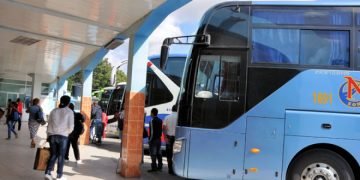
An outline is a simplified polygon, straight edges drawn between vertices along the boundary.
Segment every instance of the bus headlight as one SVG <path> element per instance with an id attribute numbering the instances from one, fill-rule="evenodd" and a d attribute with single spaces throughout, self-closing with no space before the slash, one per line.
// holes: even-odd
<path id="1" fill-rule="evenodd" d="M 183 139 L 179 139 L 175 140 L 173 147 L 173 153 L 175 154 L 181 152 L 183 141 Z"/>

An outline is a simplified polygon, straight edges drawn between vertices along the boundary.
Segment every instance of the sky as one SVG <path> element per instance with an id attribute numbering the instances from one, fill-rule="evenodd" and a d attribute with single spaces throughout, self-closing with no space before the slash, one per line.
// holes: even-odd
<path id="1" fill-rule="evenodd" d="M 180 36 L 187 35 L 194 35 L 197 29 L 201 19 L 205 12 L 212 7 L 217 4 L 229 0 L 193 0 L 181 8 L 175 11 L 167 17 L 149 37 L 149 56 L 159 54 L 163 40 L 168 37 Z M 123 61 L 128 59 L 128 46 L 129 42 L 128 40 L 124 41 L 126 42 L 114 50 L 110 51 L 104 58 L 108 58 L 110 63 L 115 67 L 121 64 Z M 190 47 L 188 46 L 173 45 L 170 49 L 170 53 L 183 54 L 187 54 Z M 127 69 L 127 65 L 124 65 L 118 68 L 126 73 Z"/>

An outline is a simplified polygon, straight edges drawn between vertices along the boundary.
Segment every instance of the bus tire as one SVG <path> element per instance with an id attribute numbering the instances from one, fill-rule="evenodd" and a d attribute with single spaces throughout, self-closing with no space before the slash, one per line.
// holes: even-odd
<path id="1" fill-rule="evenodd" d="M 347 161 L 343 157 L 336 153 L 332 151 L 324 149 L 315 149 L 308 151 L 301 154 L 293 160 L 289 166 L 289 169 L 287 173 L 287 180 L 303 180 L 324 179 L 345 180 L 354 180 L 355 178 L 354 174 L 351 167 Z"/>

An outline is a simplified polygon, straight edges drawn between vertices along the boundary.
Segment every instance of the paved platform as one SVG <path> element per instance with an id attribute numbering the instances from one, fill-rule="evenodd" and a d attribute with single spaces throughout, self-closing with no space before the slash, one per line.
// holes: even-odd
<path id="1" fill-rule="evenodd" d="M 101 146 L 93 145 L 80 145 L 80 154 L 83 164 L 77 165 L 73 156 L 72 149 L 70 149 L 70 162 L 64 165 L 64 174 L 68 180 L 78 180 L 82 179 L 93 180 L 114 180 L 125 179 L 116 173 L 117 164 L 120 153 L 120 140 L 113 138 L 106 138 Z M 4 123 L 4 120 L 0 120 L 0 179 L 2 180 L 43 179 L 44 175 L 43 171 L 32 170 L 36 151 L 36 147 L 35 149 L 30 148 L 30 140 L 27 122 L 23 122 L 22 128 L 19 134 L 19 138 L 17 139 L 13 136 L 11 140 L 4 140 L 7 136 L 7 127 Z M 142 177 L 132 179 L 154 179 L 179 180 L 179 177 L 169 175 L 167 172 L 166 158 L 163 159 L 164 164 L 164 168 L 162 172 L 148 173 L 147 170 L 150 169 L 150 157 L 146 155 L 144 157 L 144 163 L 142 166 Z M 45 136 L 46 127 L 42 126 L 39 130 L 36 140 L 37 146 L 45 141 L 46 134 Z M 56 176 L 56 166 L 54 171 L 52 176 Z"/>

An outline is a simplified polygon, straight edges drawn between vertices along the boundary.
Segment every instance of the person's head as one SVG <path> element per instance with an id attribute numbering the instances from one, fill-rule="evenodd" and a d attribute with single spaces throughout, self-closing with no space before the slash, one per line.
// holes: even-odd
<path id="1" fill-rule="evenodd" d="M 12 100 L 10 99 L 8 99 L 8 102 L 12 102 Z"/>
<path id="2" fill-rule="evenodd" d="M 153 108 L 151 111 L 151 116 L 156 117 L 158 114 L 158 109 L 157 108 Z"/>
<path id="3" fill-rule="evenodd" d="M 32 101 L 32 105 L 38 105 L 40 101 L 38 98 L 34 98 Z"/>
<path id="4" fill-rule="evenodd" d="M 172 112 L 176 112 L 177 110 L 177 105 L 176 104 L 172 106 Z"/>
<path id="5" fill-rule="evenodd" d="M 68 107 L 72 110 L 74 111 L 74 104 L 72 103 L 70 103 Z"/>
<path id="6" fill-rule="evenodd" d="M 19 102 L 17 103 L 21 102 L 21 99 L 19 98 L 18 97 L 16 102 Z"/>
<path id="7" fill-rule="evenodd" d="M 63 108 L 68 106 L 70 102 L 71 98 L 69 96 L 65 95 L 60 98 L 60 103 L 59 108 Z"/>

